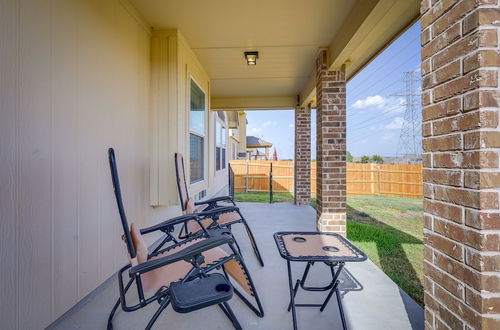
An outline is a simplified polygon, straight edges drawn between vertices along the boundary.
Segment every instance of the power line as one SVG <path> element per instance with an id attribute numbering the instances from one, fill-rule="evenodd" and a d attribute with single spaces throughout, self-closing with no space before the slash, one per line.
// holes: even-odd
<path id="1" fill-rule="evenodd" d="M 377 95 L 388 88 L 391 87 L 397 83 L 402 82 L 398 79 L 397 79 L 384 87 L 376 92 L 370 94 L 375 95 Z M 355 96 L 352 98 L 356 99 L 365 92 L 360 92 L 362 93 L 359 93 Z"/>
<path id="2" fill-rule="evenodd" d="M 350 128 L 356 127 L 363 123 L 378 119 L 379 119 L 385 116 L 392 114 L 393 112 L 394 111 L 402 108 L 402 106 L 398 106 L 391 111 L 385 112 L 387 113 L 379 114 L 377 115 L 369 118 L 360 122 L 353 124 Z"/>
<path id="3" fill-rule="evenodd" d="M 408 64 L 408 61 L 412 60 L 417 57 L 420 57 L 420 54 L 415 54 L 407 59 L 402 63 L 393 69 L 385 75 L 385 77 L 380 80 L 377 81 L 377 83 L 379 83 L 385 80 L 390 77 L 394 72 L 403 66 L 403 65 Z M 353 98 L 356 98 L 362 94 L 364 93 L 362 91 L 361 93 L 357 93 L 355 97 Z M 354 93 L 354 91 L 359 89 L 359 88 L 352 90 L 352 93 Z M 372 75 L 372 77 L 378 78 L 376 76 Z M 366 81 L 368 81 L 367 79 Z"/>
<path id="4" fill-rule="evenodd" d="M 358 142 L 366 138 L 367 137 L 373 136 L 377 134 L 380 134 L 381 130 L 377 130 L 373 132 L 371 131 L 364 132 L 360 134 L 352 136 L 352 137 L 348 135 L 349 138 L 353 138 L 354 140 L 354 142 Z M 369 134 L 366 134 L 367 133 Z"/>
<path id="5" fill-rule="evenodd" d="M 400 54 L 403 49 L 404 49 L 415 42 L 415 40 L 419 39 L 420 37 L 420 35 L 416 34 L 418 35 L 409 42 L 399 49 L 397 53 L 390 57 L 380 65 L 377 65 L 377 69 L 371 73 L 374 77 L 374 73 L 378 72 L 381 69 L 387 64 L 391 62 L 393 58 L 397 58 L 395 57 Z M 406 60 L 397 67 L 399 67 L 404 64 L 408 64 L 407 63 L 408 60 Z M 410 59 L 414 57 L 416 56 L 411 56 Z M 420 53 L 416 54 L 420 56 Z M 375 65 L 375 64 L 376 63 L 372 64 Z"/>
<path id="6" fill-rule="evenodd" d="M 370 132 L 371 131 L 366 131 L 366 128 L 379 124 L 381 124 L 387 122 L 400 116 L 400 114 L 396 114 L 388 118 L 384 118 L 383 120 L 371 123 L 362 127 L 357 128 L 354 132 L 351 133 L 354 138 L 358 138 L 363 136 Z M 379 130 L 375 132 L 377 133 L 381 132 Z"/>

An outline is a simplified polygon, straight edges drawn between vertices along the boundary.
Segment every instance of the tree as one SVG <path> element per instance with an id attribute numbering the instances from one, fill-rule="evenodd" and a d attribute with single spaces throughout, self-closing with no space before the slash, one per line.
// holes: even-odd
<path id="1" fill-rule="evenodd" d="M 346 160 L 347 162 L 351 162 L 351 163 L 353 162 L 353 158 L 352 154 L 348 151 L 347 150 L 346 156 Z"/>
<path id="2" fill-rule="evenodd" d="M 361 157 L 361 163 L 370 163 L 370 157 L 365 155 Z"/>
<path id="3" fill-rule="evenodd" d="M 382 156 L 378 155 L 373 155 L 372 158 L 372 162 L 374 163 L 383 164 L 384 162 L 384 160 Z"/>

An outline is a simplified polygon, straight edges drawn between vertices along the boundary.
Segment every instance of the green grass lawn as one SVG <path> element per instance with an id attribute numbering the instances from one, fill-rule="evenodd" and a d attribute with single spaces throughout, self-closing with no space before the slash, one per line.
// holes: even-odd
<path id="1" fill-rule="evenodd" d="M 368 196 L 361 197 L 348 197 L 347 204 L 347 235 L 352 242 L 367 254 L 370 259 L 379 267 L 396 283 L 417 302 L 423 306 L 423 241 L 422 200 L 416 199 Z M 237 201 L 264 202 L 269 202 L 269 193 L 244 193 L 235 195 Z M 293 196 L 289 194 L 276 194 L 275 201 L 293 202 Z M 313 197 L 311 205 L 316 208 L 316 201 Z"/>
<path id="2" fill-rule="evenodd" d="M 269 193 L 259 192 L 249 192 L 247 193 L 235 193 L 235 201 L 240 202 L 254 202 L 269 203 L 270 198 Z M 287 202 L 294 203 L 294 198 L 291 193 L 273 193 L 273 202 Z"/>

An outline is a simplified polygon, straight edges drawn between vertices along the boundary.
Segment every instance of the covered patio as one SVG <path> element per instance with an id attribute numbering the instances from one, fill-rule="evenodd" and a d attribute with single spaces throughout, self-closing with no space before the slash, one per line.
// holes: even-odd
<path id="1" fill-rule="evenodd" d="M 227 194 L 227 117 L 222 112 L 275 109 L 295 110 L 295 205 L 241 205 L 254 227 L 267 264 L 261 270 L 247 257 L 263 298 L 267 316 L 258 320 L 233 301 L 244 326 L 266 329 L 287 328 L 291 321 L 284 308 L 287 302 L 284 262 L 279 258 L 271 236 L 274 231 L 308 229 L 346 234 L 346 83 L 414 22 L 421 21 L 422 120 L 424 181 L 425 325 L 427 329 L 499 329 L 500 323 L 500 183 L 499 66 L 500 5 L 498 0 L 261 0 L 249 1 L 139 0 L 8 0 L 0 2 L 0 245 L 0 320 L 6 329 L 37 329 L 52 325 L 61 328 L 101 328 L 117 291 L 112 275 L 127 261 L 106 156 L 109 147 L 116 149 L 123 177 L 124 201 L 131 221 L 144 229 L 181 214 L 173 158 L 175 153 L 185 154 L 189 193 L 196 201 Z M 353 329 L 422 327 L 422 312 L 370 261 L 346 267 L 363 290 L 347 289 L 344 282 L 346 313 Z M 161 316 L 159 324 L 175 328 L 204 328 L 207 316 L 223 329 L 216 309 L 184 316 L 169 312 Z M 310 209 L 311 110 L 317 110 L 317 210 Z M 320 318 L 316 310 L 299 311 L 299 321 L 303 327 L 331 328 L 338 320 L 333 303 Z M 117 328 L 141 327 L 146 313 L 117 316 Z M 245 52 L 260 52 L 256 63 L 245 58 Z"/>
<path id="2" fill-rule="evenodd" d="M 240 242 L 244 257 L 255 282 L 265 310 L 265 318 L 258 318 L 235 296 L 229 303 L 245 329 L 255 329 L 270 330 L 291 328 L 292 324 L 291 314 L 286 311 L 289 300 L 288 281 L 285 261 L 280 257 L 272 234 L 277 231 L 314 231 L 315 210 L 309 206 L 300 206 L 284 203 L 273 204 L 253 203 L 237 203 L 246 216 L 255 234 L 266 266 L 261 268 L 254 257 L 248 240 L 244 239 L 243 226 L 234 226 L 234 232 Z M 346 270 L 341 277 L 341 292 L 349 329 L 353 330 L 382 329 L 422 329 L 424 324 L 423 309 L 405 293 L 370 260 L 360 263 L 347 263 Z M 101 329 L 105 328 L 109 311 L 117 298 L 117 279 L 113 276 L 51 326 L 48 329 Z M 157 321 L 154 328 L 163 329 L 228 329 L 231 325 L 219 309 L 214 307 L 187 314 L 179 314 L 168 308 Z M 324 312 L 320 313 L 318 308 L 298 308 L 297 312 L 299 329 L 341 329 L 342 326 L 335 299 L 332 300 Z M 114 323 L 114 329 L 142 329 L 157 307 L 154 303 L 146 309 L 131 313 L 117 312 Z M 312 268 L 310 285 L 325 285 L 330 279 L 324 265 L 318 264 Z M 302 292 L 297 295 L 297 301 L 315 303 L 324 300 L 326 293 Z M 299 277 L 305 268 L 305 263 L 293 263 L 294 277 Z"/>

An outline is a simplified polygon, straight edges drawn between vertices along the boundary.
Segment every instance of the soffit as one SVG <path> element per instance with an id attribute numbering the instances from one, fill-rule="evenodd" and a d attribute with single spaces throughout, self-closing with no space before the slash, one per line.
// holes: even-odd
<path id="1" fill-rule="evenodd" d="M 194 0 L 130 0 L 155 30 L 179 29 L 185 37 L 212 80 L 212 96 L 221 97 L 298 95 L 313 70 L 317 52 L 320 47 L 328 46 L 344 22 L 356 1 L 352 0 L 258 0 L 251 1 L 231 0 L 198 1 Z M 244 50 L 258 50 L 260 55 L 257 66 L 247 66 L 243 56 Z"/>

